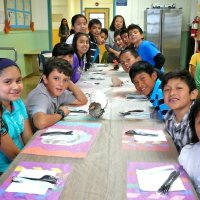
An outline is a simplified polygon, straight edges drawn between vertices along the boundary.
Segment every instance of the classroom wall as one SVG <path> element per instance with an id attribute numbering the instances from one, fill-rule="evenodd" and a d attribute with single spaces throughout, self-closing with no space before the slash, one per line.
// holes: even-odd
<path id="1" fill-rule="evenodd" d="M 0 47 L 13 47 L 17 49 L 18 58 L 17 63 L 20 67 L 22 72 L 22 77 L 24 77 L 32 73 L 32 69 L 29 65 L 25 66 L 24 52 L 25 53 L 35 50 L 44 50 L 49 49 L 48 27 L 48 17 L 47 0 L 32 0 L 32 19 L 34 23 L 35 31 L 33 32 L 30 30 L 13 30 L 11 31 L 7 34 L 4 33 L 4 23 L 0 25 Z M 8 57 L 12 59 L 14 59 L 13 53 L 10 51 L 0 51 L 0 57 Z M 4 9 L 4 0 L 0 0 L 0 13 L 2 9 L 3 7 Z"/>

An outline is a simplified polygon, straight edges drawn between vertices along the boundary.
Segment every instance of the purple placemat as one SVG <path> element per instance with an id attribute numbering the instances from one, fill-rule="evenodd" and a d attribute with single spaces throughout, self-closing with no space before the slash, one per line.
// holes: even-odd
<path id="1" fill-rule="evenodd" d="M 175 163 L 154 163 L 134 162 L 130 162 L 128 163 L 127 176 L 127 199 L 130 200 L 136 199 L 137 200 L 143 200 L 147 199 L 154 200 L 160 199 L 167 200 L 195 200 L 189 180 L 188 176 L 187 175 L 184 170 L 179 167 L 181 166 Z M 181 171 L 180 177 L 186 189 L 187 190 L 169 192 L 168 195 L 160 195 L 155 192 L 148 192 L 140 190 L 137 179 L 136 170 L 137 169 L 147 169 L 155 167 L 170 165 L 172 165 L 173 164 L 177 169 L 181 170 L 180 173 Z"/>
<path id="2" fill-rule="evenodd" d="M 66 184 L 68 175 L 72 170 L 72 165 L 68 164 L 55 164 L 51 163 L 35 162 L 20 162 L 13 172 L 3 183 L 0 187 L 0 199 L 13 200 L 13 199 L 18 200 L 26 199 L 29 200 L 55 200 L 59 199 L 60 196 L 65 184 Z M 8 186 L 9 186 L 12 180 L 12 177 L 17 176 L 23 168 L 29 169 L 42 170 L 49 170 L 56 171 L 59 178 L 57 183 L 55 189 L 49 189 L 45 195 L 31 194 L 12 192 L 7 192 L 5 191 Z"/>
<path id="3" fill-rule="evenodd" d="M 71 130 L 83 131 L 84 132 L 83 137 L 81 136 L 78 142 L 71 145 L 64 145 L 44 144 L 44 142 L 43 144 L 39 133 L 34 139 L 34 140 L 29 143 L 22 151 L 22 153 L 50 156 L 69 157 L 74 157 L 79 158 L 86 157 L 96 137 L 99 132 L 101 127 L 101 123 L 94 123 L 78 122 L 80 123 L 74 122 L 69 122 L 61 121 L 56 124 L 48 128 L 62 129 Z M 41 133 L 46 131 L 48 129 L 44 129 Z"/>

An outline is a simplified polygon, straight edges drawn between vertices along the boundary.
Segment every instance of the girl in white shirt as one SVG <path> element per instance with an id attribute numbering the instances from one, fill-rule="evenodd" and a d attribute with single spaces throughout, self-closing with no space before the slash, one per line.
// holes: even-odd
<path id="1" fill-rule="evenodd" d="M 179 162 L 183 167 L 188 174 L 192 182 L 197 193 L 200 199 L 200 157 L 199 155 L 200 153 L 200 99 L 197 99 L 191 108 L 189 116 L 190 126 L 193 133 L 193 143 L 185 146 L 182 149 L 179 156 Z"/>

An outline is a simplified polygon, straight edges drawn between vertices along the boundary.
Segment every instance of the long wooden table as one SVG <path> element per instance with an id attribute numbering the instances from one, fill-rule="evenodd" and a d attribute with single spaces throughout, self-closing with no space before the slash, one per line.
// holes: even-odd
<path id="1" fill-rule="evenodd" d="M 101 129 L 88 154 L 85 158 L 72 158 L 48 156 L 43 156 L 24 154 L 20 153 L 12 163 L 10 167 L 0 178 L 0 183 L 3 183 L 9 175 L 21 161 L 28 161 L 54 163 L 61 163 L 72 164 L 73 168 L 67 179 L 67 182 L 62 192 L 60 199 L 81 200 L 122 200 L 127 199 L 127 167 L 129 162 L 166 163 L 177 163 L 178 154 L 170 137 L 166 134 L 170 150 L 168 151 L 161 151 L 129 150 L 122 148 L 123 131 L 128 128 L 136 128 L 162 130 L 164 129 L 164 124 L 156 119 L 152 118 L 150 119 L 138 120 L 126 119 L 119 115 L 119 112 L 135 109 L 143 109 L 148 112 L 152 110 L 151 104 L 147 101 L 135 100 L 137 99 L 128 100 L 124 97 L 128 94 L 135 91 L 134 86 L 127 81 L 122 87 L 112 87 L 111 76 L 116 75 L 124 80 L 129 79 L 127 74 L 121 70 L 119 71 L 113 71 L 108 69 L 111 67 L 104 68 L 98 67 L 94 67 L 84 74 L 81 80 L 78 84 L 86 93 L 94 89 L 100 89 L 104 91 L 108 99 L 108 104 L 103 115 L 100 119 L 92 120 L 82 119 L 83 122 L 98 123 L 102 123 Z M 98 76 L 103 76 L 99 74 L 93 75 L 92 71 L 98 71 L 101 69 L 105 70 L 105 80 L 100 80 L 90 79 L 91 77 Z M 79 124 L 80 122 L 78 118 L 68 120 L 66 117 L 66 121 L 73 121 Z M 192 187 L 193 199 L 198 199 L 193 188 Z M 37 133 L 32 138 L 32 140 L 36 137 Z M 99 84 L 94 84 L 94 82 L 99 82 Z"/>

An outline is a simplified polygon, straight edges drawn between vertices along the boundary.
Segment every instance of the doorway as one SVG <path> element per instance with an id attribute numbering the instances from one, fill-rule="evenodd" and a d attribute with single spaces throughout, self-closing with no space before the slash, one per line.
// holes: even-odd
<path id="1" fill-rule="evenodd" d="M 89 23 L 90 20 L 95 18 L 100 20 L 102 24 L 102 28 L 107 28 L 108 30 L 109 26 L 109 8 L 85 8 L 85 15 Z"/>
<path id="2" fill-rule="evenodd" d="M 87 19 L 88 23 L 91 19 L 98 19 L 100 20 L 102 24 L 102 28 L 106 28 L 109 29 L 109 8 L 85 8 L 85 15 Z M 105 51 L 106 51 L 105 46 L 106 45 L 101 45 L 99 46 L 100 54 L 100 61 L 102 57 Z"/>

